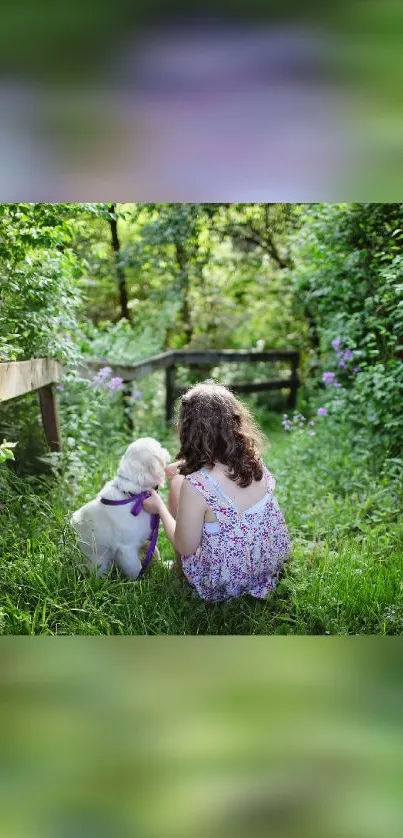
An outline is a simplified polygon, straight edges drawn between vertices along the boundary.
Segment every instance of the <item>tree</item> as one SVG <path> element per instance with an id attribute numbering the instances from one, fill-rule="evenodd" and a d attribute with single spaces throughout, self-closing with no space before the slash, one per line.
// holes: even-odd
<path id="1" fill-rule="evenodd" d="M 283 269 L 291 267 L 291 256 L 287 243 L 287 236 L 290 230 L 296 226 L 298 219 L 297 205 L 288 204 L 259 203 L 261 204 L 234 204 L 206 205 L 206 211 L 211 223 L 211 229 L 216 231 L 221 238 L 231 240 L 235 248 L 246 254 L 253 252 L 269 256 L 276 267 Z M 210 208 L 216 206 L 216 211 Z"/>
<path id="2" fill-rule="evenodd" d="M 130 322 L 131 319 L 128 307 L 128 295 L 126 278 L 124 269 L 121 262 L 121 247 L 118 232 L 118 215 L 116 209 L 116 204 L 110 204 L 109 209 L 109 223 L 110 227 L 112 248 L 115 255 L 116 274 L 118 285 L 120 308 L 120 316 Z"/>
<path id="3" fill-rule="evenodd" d="M 0 257 L 1 360 L 19 360 L 44 356 L 64 361 L 71 360 L 78 355 L 74 340 L 78 327 L 76 315 L 80 302 L 79 280 L 82 274 L 82 266 L 74 248 L 74 230 L 76 221 L 84 211 L 82 205 L 72 204 L 41 204 L 16 203 L 0 205 L 1 238 Z"/>
<path id="4" fill-rule="evenodd" d="M 203 235 L 203 217 L 201 209 L 202 205 L 194 204 L 168 204 L 157 204 L 134 205 L 132 217 L 137 226 L 137 234 L 132 241 L 128 240 L 125 251 L 126 264 L 137 269 L 144 284 L 140 292 L 146 289 L 151 298 L 161 302 L 163 298 L 176 303 L 176 315 L 174 321 L 167 330 L 166 345 L 177 344 L 179 339 L 181 345 L 187 345 L 192 341 L 193 329 L 192 313 L 190 298 L 193 285 L 201 282 L 203 268 L 207 261 L 210 250 L 210 245 L 207 237 Z"/>

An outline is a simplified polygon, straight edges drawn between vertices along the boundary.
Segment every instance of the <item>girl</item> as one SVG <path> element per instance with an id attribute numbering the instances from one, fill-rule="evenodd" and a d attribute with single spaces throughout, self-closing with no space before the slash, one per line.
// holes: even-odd
<path id="1" fill-rule="evenodd" d="M 262 438 L 249 412 L 226 387 L 212 383 L 203 383 L 193 387 L 182 397 L 178 425 L 180 443 L 179 462 L 168 468 L 167 473 L 172 479 L 168 508 L 157 492 L 144 502 L 144 509 L 159 514 L 169 540 L 179 554 L 180 565 L 185 576 L 204 600 L 217 601 L 238 597 L 245 593 L 263 599 L 275 587 L 279 573 L 290 549 L 290 541 L 282 514 L 273 495 L 275 481 L 258 454 Z"/>

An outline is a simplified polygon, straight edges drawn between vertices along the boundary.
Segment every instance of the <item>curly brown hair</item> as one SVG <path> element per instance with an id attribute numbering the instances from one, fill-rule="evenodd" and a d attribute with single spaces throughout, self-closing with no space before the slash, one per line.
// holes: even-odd
<path id="1" fill-rule="evenodd" d="M 229 389 L 216 383 L 207 381 L 192 387 L 182 396 L 177 424 L 180 441 L 180 450 L 177 456 L 182 462 L 179 468 L 181 474 L 188 475 L 206 466 L 212 468 L 217 461 L 227 466 L 228 477 L 237 482 L 240 487 L 248 487 L 254 479 L 258 481 L 264 477 L 261 456 L 265 441 L 249 411 L 233 394 Z"/>

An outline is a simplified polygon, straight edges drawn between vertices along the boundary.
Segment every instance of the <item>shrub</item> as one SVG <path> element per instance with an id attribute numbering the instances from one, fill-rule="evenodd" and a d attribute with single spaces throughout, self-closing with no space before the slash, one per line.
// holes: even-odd
<path id="1" fill-rule="evenodd" d="M 353 431 L 353 444 L 362 439 L 365 448 L 370 441 L 376 458 L 393 456 L 401 450 L 403 439 L 401 422 L 403 335 L 403 204 L 342 204 L 338 205 L 317 205 L 309 209 L 294 246 L 295 265 L 294 276 L 297 306 L 304 309 L 316 337 L 323 378 L 334 412 L 343 412 Z"/>

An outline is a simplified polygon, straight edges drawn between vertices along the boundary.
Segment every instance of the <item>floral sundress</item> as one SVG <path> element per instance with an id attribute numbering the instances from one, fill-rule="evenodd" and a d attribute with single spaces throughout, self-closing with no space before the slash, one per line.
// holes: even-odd
<path id="1" fill-rule="evenodd" d="M 205 468 L 185 477 L 202 496 L 218 521 L 204 524 L 201 543 L 193 555 L 182 556 L 182 568 L 186 577 L 203 600 L 218 601 L 239 597 L 246 593 L 263 600 L 275 588 L 281 568 L 290 551 L 290 539 L 282 513 L 274 496 L 275 479 L 263 464 L 267 493 L 262 499 L 242 513 Z"/>

